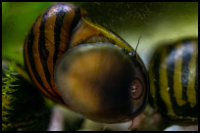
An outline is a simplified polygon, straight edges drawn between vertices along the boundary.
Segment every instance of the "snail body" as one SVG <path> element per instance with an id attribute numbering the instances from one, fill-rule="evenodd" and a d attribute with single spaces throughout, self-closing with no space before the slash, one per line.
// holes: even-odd
<path id="1" fill-rule="evenodd" d="M 157 49 L 152 58 L 150 62 L 150 66 L 148 71 L 150 80 L 150 86 L 151 90 L 150 97 L 150 103 L 160 111 L 166 119 L 172 123 L 184 125 L 198 124 L 198 39 L 192 38 L 188 38 L 190 39 L 185 39 L 172 44 L 163 46 Z"/>
<path id="2" fill-rule="evenodd" d="M 130 45 L 129 45 L 119 37 L 100 25 L 94 22 L 87 16 L 87 12 L 83 9 L 71 4 L 63 3 L 54 3 L 45 11 L 39 16 L 33 25 L 28 34 L 25 41 L 24 50 L 25 64 L 29 74 L 35 86 L 45 95 L 55 101 L 79 113 L 92 120 L 107 123 L 112 123 L 128 121 L 142 112 L 146 106 L 148 98 L 149 86 L 148 76 L 144 64 L 139 56 Z"/>

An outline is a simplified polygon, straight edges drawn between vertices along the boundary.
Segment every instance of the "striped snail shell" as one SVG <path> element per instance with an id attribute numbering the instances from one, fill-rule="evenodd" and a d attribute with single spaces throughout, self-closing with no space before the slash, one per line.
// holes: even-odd
<path id="1" fill-rule="evenodd" d="M 24 54 L 26 67 L 33 82 L 38 89 L 45 95 L 55 101 L 64 105 L 72 110 L 77 112 L 92 120 L 107 123 L 113 123 L 126 121 L 130 120 L 142 112 L 146 106 L 148 98 L 149 86 L 148 76 L 144 64 L 136 52 L 124 41 L 116 35 L 93 21 L 87 17 L 87 12 L 83 9 L 71 4 L 63 3 L 54 3 L 38 17 L 29 32 L 25 41 Z"/>
<path id="2" fill-rule="evenodd" d="M 152 58 L 150 62 L 150 66 L 148 71 L 150 80 L 150 89 L 151 87 L 150 95 L 151 93 L 150 99 L 150 103 L 155 107 L 157 107 L 160 112 L 172 123 L 184 125 L 197 124 L 198 122 L 198 39 L 192 38 L 187 38 L 189 39 L 184 39 L 177 42 L 173 44 L 163 46 L 157 49 Z"/>

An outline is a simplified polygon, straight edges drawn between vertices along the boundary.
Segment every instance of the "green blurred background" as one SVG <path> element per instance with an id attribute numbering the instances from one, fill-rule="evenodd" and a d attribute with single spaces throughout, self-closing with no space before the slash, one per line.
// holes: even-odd
<path id="1" fill-rule="evenodd" d="M 186 37 L 198 37 L 198 2 L 175 2 L 171 3 L 153 2 L 102 2 L 74 2 L 77 6 L 81 6 L 87 10 L 90 17 L 98 22 L 102 25 L 113 31 L 123 38 L 126 41 L 135 49 L 139 36 L 142 36 L 138 49 L 138 52 L 144 61 L 148 67 L 149 58 L 157 45 L 161 45 L 167 42 L 172 42 L 178 39 Z M 23 65 L 23 46 L 25 38 L 31 26 L 35 20 L 52 2 L 2 2 L 2 56 L 10 59 L 14 60 Z"/>

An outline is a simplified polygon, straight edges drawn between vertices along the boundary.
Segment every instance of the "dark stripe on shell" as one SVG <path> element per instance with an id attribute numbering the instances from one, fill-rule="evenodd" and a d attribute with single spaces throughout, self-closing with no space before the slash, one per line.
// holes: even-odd
<path id="1" fill-rule="evenodd" d="M 38 45 L 39 45 L 38 47 L 40 58 L 40 59 L 43 69 L 45 76 L 46 79 L 49 85 L 54 93 L 55 94 L 51 94 L 54 95 L 56 94 L 57 96 L 55 97 L 59 97 L 56 92 L 54 90 L 51 84 L 51 75 L 48 69 L 47 63 L 47 59 L 49 55 L 49 51 L 46 49 L 45 42 L 46 44 L 45 35 L 45 26 L 48 13 L 50 9 L 51 8 L 48 8 L 43 15 L 41 21 L 40 29 L 40 33 Z M 47 88 L 46 90 L 44 86 L 44 88 L 47 92 Z"/>

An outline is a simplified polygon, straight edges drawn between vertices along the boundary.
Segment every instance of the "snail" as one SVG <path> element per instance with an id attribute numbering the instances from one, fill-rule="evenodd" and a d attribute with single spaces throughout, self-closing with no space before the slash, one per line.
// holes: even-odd
<path id="1" fill-rule="evenodd" d="M 25 65 L 31 79 L 34 84 L 43 94 L 56 102 L 61 104 L 74 111 L 81 114 L 87 118 L 98 122 L 111 123 L 124 122 L 132 119 L 143 111 L 147 104 L 149 92 L 149 81 L 147 72 L 144 63 L 134 49 L 122 39 L 112 32 L 103 27 L 89 18 L 85 10 L 72 4 L 64 3 L 54 3 L 38 17 L 32 26 L 25 40 L 24 49 L 24 53 Z"/>
<path id="2" fill-rule="evenodd" d="M 158 48 L 151 59 L 149 68 L 148 72 L 150 81 L 150 102 L 153 107 L 157 108 L 167 121 L 171 123 L 183 125 L 192 125 L 198 124 L 198 39 L 194 38 L 187 38 L 176 42 L 172 44 L 165 45 Z"/>

